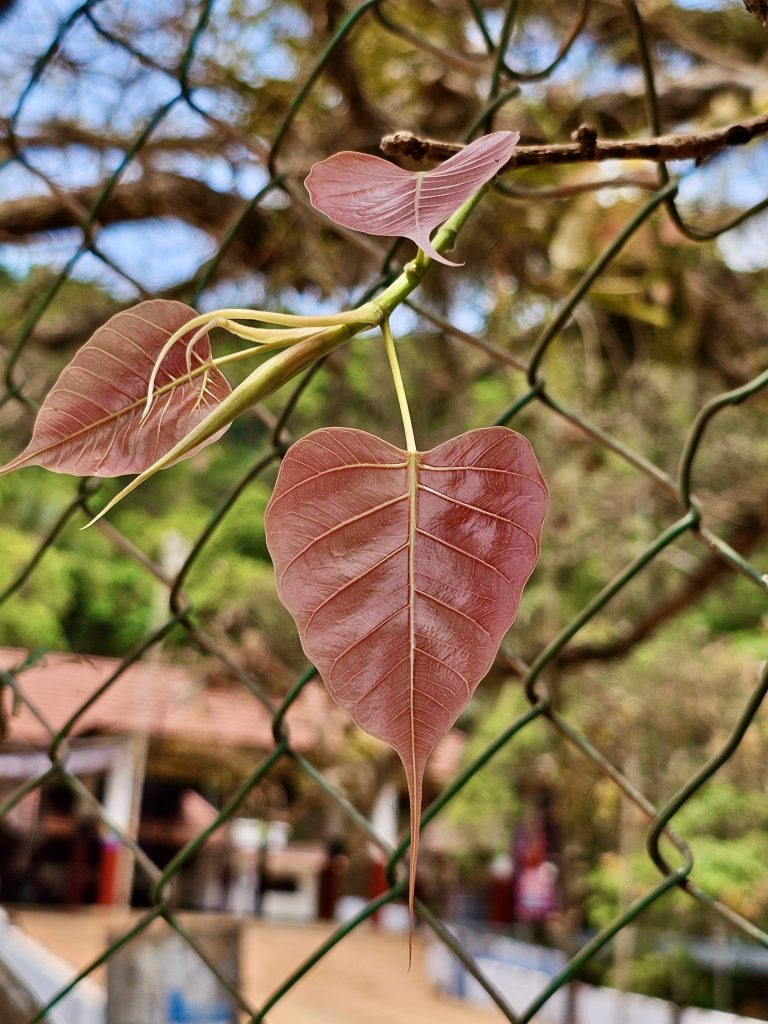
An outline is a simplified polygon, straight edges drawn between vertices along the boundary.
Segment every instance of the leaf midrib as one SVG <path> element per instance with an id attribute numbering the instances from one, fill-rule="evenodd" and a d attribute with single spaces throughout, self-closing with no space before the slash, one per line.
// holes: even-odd
<path id="1" fill-rule="evenodd" d="M 407 457 L 408 467 L 408 588 L 409 642 L 409 722 L 410 726 L 412 766 L 414 781 L 417 773 L 416 756 L 415 713 L 414 699 L 415 695 L 415 598 L 416 594 L 415 577 L 415 543 L 417 527 L 418 499 L 418 452 L 409 452 Z"/>
<path id="2" fill-rule="evenodd" d="M 421 191 L 426 172 L 417 172 L 414 194 L 414 221 L 416 228 L 416 233 L 420 238 L 422 233 L 420 212 L 421 214 L 420 201 Z"/>
<path id="3" fill-rule="evenodd" d="M 32 451 L 24 458 L 25 453 L 19 456 L 19 460 L 27 461 L 38 456 L 70 444 L 77 440 L 80 436 L 85 435 L 136 410 L 146 404 L 146 396 L 142 396 L 124 407 L 69 434 L 65 437 L 47 444 Z M 214 366 L 213 362 L 208 362 L 179 377 L 175 378 L 161 387 L 155 389 L 153 396 L 153 403 L 161 396 L 202 374 L 205 370 L 209 370 Z M 139 430 L 144 425 L 140 423 Z"/>

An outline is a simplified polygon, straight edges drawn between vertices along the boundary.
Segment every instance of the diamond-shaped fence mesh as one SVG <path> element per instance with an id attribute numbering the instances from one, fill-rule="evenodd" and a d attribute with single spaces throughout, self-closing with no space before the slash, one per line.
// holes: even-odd
<path id="1" fill-rule="evenodd" d="M 63 727 L 55 729 L 25 691 L 25 671 L 33 657 L 2 673 L 2 684 L 12 695 L 12 713 L 24 704 L 48 733 L 50 765 L 13 791 L 0 808 L 0 820 L 30 794 L 54 779 L 70 787 L 123 843 L 152 891 L 152 906 L 28 1021 L 44 1021 L 49 1010 L 126 944 L 160 918 L 192 946 L 230 992 L 249 1020 L 260 1021 L 332 948 L 386 904 L 403 900 L 408 835 L 393 850 L 343 791 L 292 743 L 285 715 L 315 675 L 309 668 L 279 703 L 239 659 L 207 630 L 205 618 L 184 593 L 189 574 L 251 483 L 277 465 L 288 444 L 291 423 L 307 392 L 310 374 L 284 399 L 261 450 L 200 531 L 180 570 L 170 576 L 143 552 L 140 532 L 127 536 L 108 523 L 104 535 L 167 591 L 167 615 Z M 193 303 L 210 289 L 242 231 L 288 205 L 304 203 L 304 217 L 315 217 L 295 186 L 297 153 L 283 157 L 301 127 L 302 110 L 329 73 L 348 74 L 345 53 L 361 27 L 383 48 L 427 53 L 439 75 L 471 63 L 467 55 L 430 41 L 422 26 L 432 18 L 436 38 L 450 38 L 440 19 L 464 19 L 486 52 L 478 64 L 478 90 L 487 90 L 479 117 L 457 113 L 466 137 L 493 126 L 495 117 L 521 90 L 556 75 L 588 29 L 595 9 L 585 0 L 547 67 L 522 74 L 509 67 L 508 50 L 519 12 L 514 0 L 504 10 L 473 2 L 441 11 L 439 4 L 418 11 L 418 25 L 410 26 L 408 6 L 370 0 L 351 11 L 335 10 L 335 28 L 300 77 L 303 83 L 275 122 L 271 142 L 233 127 L 241 113 L 233 109 L 231 123 L 210 100 L 210 69 L 222 37 L 207 45 L 217 18 L 232 17 L 213 0 L 167 13 L 177 33 L 181 17 L 186 45 L 177 60 L 167 61 L 141 32 L 141 19 L 150 23 L 151 11 L 140 3 L 132 8 L 133 35 L 127 35 L 113 3 L 89 0 L 62 17 L 25 78 L 9 73 L 3 99 L 6 115 L 2 170 L 23 169 L 36 196 L 50 197 L 75 244 L 7 331 L 1 404 L 10 423 L 15 415 L 30 418 L 51 381 L 40 382 L 32 340 L 84 260 L 101 265 L 141 298 L 149 296 L 110 246 L 102 246 L 103 224 L 115 220 L 114 202 L 128 203 L 124 187 L 142 173 L 142 152 L 163 140 L 165 122 L 180 110 L 189 112 L 221 146 L 242 146 L 261 173 L 257 188 L 232 211 L 217 248 L 174 294 Z M 699 410 L 684 436 L 673 439 L 679 458 L 677 474 L 670 473 L 651 445 L 628 446 L 616 411 L 615 425 L 559 398 L 561 372 L 548 375 L 551 353 L 598 283 L 636 235 L 651 224 L 657 234 L 673 225 L 691 242 L 712 240 L 760 213 L 767 201 L 739 210 L 726 225 L 703 229 L 688 223 L 678 209 L 679 165 L 669 169 L 656 151 L 657 179 L 642 185 L 649 192 L 615 228 L 590 266 L 566 293 L 556 294 L 534 345 L 524 358 L 494 346 L 429 310 L 427 299 L 408 303 L 415 322 L 435 326 L 461 344 L 479 345 L 485 357 L 506 367 L 512 401 L 496 421 L 506 425 L 535 410 L 537 430 L 545 433 L 556 420 L 658 495 L 671 512 L 658 532 L 640 531 L 634 555 L 562 628 L 556 628 L 529 664 L 507 656 L 505 671 L 521 677 L 529 708 L 494 738 L 424 811 L 424 827 L 441 815 L 459 792 L 537 720 L 552 731 L 555 743 L 570 746 L 648 819 L 647 854 L 658 870 L 659 880 L 583 945 L 523 1012 L 515 1012 L 453 932 L 420 900 L 416 914 L 438 941 L 448 946 L 494 1001 L 500 1019 L 525 1024 L 607 944 L 674 888 L 750 939 L 768 948 L 768 935 L 720 897 L 697 884 L 695 859 L 674 821 L 679 812 L 736 751 L 759 709 L 768 685 L 765 671 L 747 698 L 734 691 L 733 705 L 716 750 L 663 807 L 654 805 L 627 774 L 569 719 L 546 679 L 554 667 L 567 682 L 569 644 L 664 553 L 689 540 L 765 596 L 768 580 L 740 551 L 708 526 L 707 509 L 695 494 L 697 462 L 707 447 L 711 422 L 727 410 L 741 407 L 768 386 L 768 370 L 715 396 L 700 394 Z M 207 956 L 175 910 L 172 890 L 175 877 L 276 769 L 289 760 L 314 788 L 317 800 L 333 803 L 351 828 L 386 854 L 388 887 L 283 978 L 262 1006 L 253 1005 Z M 162 868 L 113 820 L 68 764 L 70 738 L 83 714 L 134 664 L 175 631 L 183 631 L 206 659 L 220 659 L 229 674 L 271 715 L 275 744 L 208 826 Z M 108 175 L 85 172 L 75 188 L 62 186 L 40 157 L 40 145 L 26 128 L 27 114 L 52 104 L 79 69 L 69 41 L 87 31 L 94 63 L 130 59 L 121 85 L 126 105 L 142 84 L 136 68 L 150 68 L 165 80 L 165 89 L 130 144 L 116 143 Z M 602 30 L 622 34 L 625 55 L 634 52 L 642 79 L 650 135 L 659 136 L 663 130 L 653 68 L 656 26 L 647 26 L 635 0 L 613 5 L 611 18 L 599 7 Z M 68 526 L 90 520 L 102 485 L 92 479 L 73 483 L 71 498 L 0 598 L 4 605 L 34 577 L 46 577 L 49 555 Z M 568 147 L 546 146 L 527 166 L 597 160 L 595 135 L 584 129 Z M 734 129 L 712 149 L 746 142 L 764 130 L 764 117 L 757 127 Z M 392 279 L 399 249 L 386 257 L 380 279 L 360 286 L 370 296 Z M 700 172 L 690 162 L 682 167 L 687 180 Z M 557 545 L 552 528 L 547 544 Z M 7 239 L 14 229 L 3 222 Z"/>

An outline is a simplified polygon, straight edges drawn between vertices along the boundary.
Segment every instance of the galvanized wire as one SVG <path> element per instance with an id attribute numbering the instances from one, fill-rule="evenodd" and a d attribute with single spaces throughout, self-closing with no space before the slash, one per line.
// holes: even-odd
<path id="1" fill-rule="evenodd" d="M 169 618 L 154 629 L 62 728 L 55 729 L 24 692 L 24 674 L 34 656 L 0 675 L 0 686 L 11 689 L 15 704 L 25 703 L 49 735 L 50 768 L 16 788 L 0 806 L 0 820 L 28 794 L 54 779 L 64 783 L 93 806 L 102 823 L 121 840 L 151 887 L 153 905 L 29 1019 L 37 1024 L 73 989 L 155 921 L 162 918 L 192 948 L 253 1022 L 265 1021 L 270 1010 L 337 944 L 385 905 L 402 899 L 406 884 L 405 859 L 411 840 L 407 835 L 392 849 L 354 804 L 306 756 L 292 746 L 285 714 L 316 674 L 308 668 L 279 705 L 252 674 L 211 636 L 183 590 L 189 573 L 247 487 L 283 455 L 290 420 L 316 367 L 311 369 L 286 400 L 271 437 L 200 532 L 181 569 L 170 579 L 126 538 L 119 540 L 168 591 Z M 554 706 L 543 678 L 566 646 L 663 551 L 684 537 L 700 542 L 766 595 L 768 579 L 745 557 L 705 527 L 694 489 L 696 465 L 711 421 L 721 410 L 736 407 L 768 387 L 768 371 L 704 404 L 683 441 L 677 479 L 559 398 L 546 376 L 547 355 L 592 287 L 637 231 L 661 208 L 691 240 L 710 240 L 765 208 L 767 200 L 738 215 L 718 230 L 701 230 L 684 222 L 676 206 L 678 181 L 664 164 L 659 164 L 659 187 L 588 268 L 546 324 L 529 359 L 504 358 L 528 389 L 498 415 L 497 424 L 509 424 L 522 409 L 533 404 L 569 424 L 594 444 L 616 456 L 678 505 L 672 520 L 544 646 L 530 666 L 522 666 L 529 709 L 490 742 L 423 813 L 422 828 L 439 816 L 452 799 L 531 723 L 539 720 L 584 757 L 649 819 L 648 855 L 660 874 L 659 882 L 613 919 L 570 959 L 525 1010 L 517 1014 L 454 933 L 423 903 L 416 903 L 419 917 L 454 954 L 490 996 L 503 1020 L 525 1024 L 613 938 L 667 892 L 678 888 L 753 941 L 768 947 L 768 934 L 695 882 L 695 860 L 684 838 L 672 827 L 679 811 L 737 749 L 768 691 L 767 670 L 741 708 L 727 740 L 664 807 L 659 808 Z M 254 1006 L 209 957 L 174 911 L 170 888 L 179 871 L 233 815 L 276 767 L 289 760 L 315 786 L 318 800 L 334 802 L 354 828 L 386 856 L 389 888 L 337 929 L 281 982 L 261 1006 Z M 68 766 L 68 739 L 84 714 L 134 663 L 175 630 L 183 630 L 202 653 L 219 660 L 271 715 L 275 746 L 239 786 L 210 826 L 185 845 L 163 869 L 155 865 L 132 836 L 115 823 Z M 106 27 L 98 17 L 106 0 L 87 0 L 62 21 L 50 45 L 37 60 L 6 125 L 9 160 L 34 172 L 16 132 L 27 103 L 78 22 L 87 21 L 108 48 L 116 47 L 177 81 L 176 95 L 156 107 L 78 224 L 82 239 L 71 257 L 27 314 L 6 356 L 0 408 L 14 401 L 34 408 L 40 396 L 28 394 L 17 370 L 32 333 L 86 252 L 124 274 L 99 248 L 99 213 L 148 141 L 174 108 L 185 105 L 226 136 L 226 128 L 197 104 L 192 60 L 216 12 L 213 0 L 201 3 L 176 72 L 163 67 Z M 277 189 L 294 199 L 279 160 L 301 110 L 328 66 L 359 26 L 370 20 L 383 32 L 413 40 L 380 0 L 368 0 L 346 14 L 311 69 L 261 157 L 270 180 L 246 202 L 225 232 L 221 244 L 188 289 L 193 302 L 212 281 L 245 219 Z M 588 22 L 590 3 L 584 0 L 553 60 L 539 72 L 514 71 L 508 62 L 508 47 L 519 14 L 517 0 L 509 0 L 498 39 L 494 39 L 480 4 L 468 0 L 468 17 L 473 18 L 485 46 L 490 85 L 484 109 L 465 134 L 470 139 L 481 125 L 490 130 L 495 113 L 520 90 L 519 83 L 546 78 L 567 56 Z M 28 562 L 0 595 L 0 607 L 35 574 L 45 574 L 46 556 L 70 522 L 94 515 L 91 503 L 99 482 L 83 480 Z M 625 0 L 629 37 L 634 39 L 645 81 L 648 116 L 654 135 L 662 130 L 646 26 L 634 0 Z M 397 250 L 394 246 L 384 262 L 380 280 L 369 287 L 368 298 L 392 279 Z M 680 857 L 676 866 L 659 850 L 664 835 Z M 441 53 L 439 47 L 425 43 L 432 57 Z M 114 527 L 105 527 L 107 536 L 118 540 Z"/>

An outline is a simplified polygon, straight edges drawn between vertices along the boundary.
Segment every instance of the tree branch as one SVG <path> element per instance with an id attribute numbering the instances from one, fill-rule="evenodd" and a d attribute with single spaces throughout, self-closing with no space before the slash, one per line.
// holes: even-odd
<path id="1" fill-rule="evenodd" d="M 631 629 L 610 643 L 602 645 L 586 644 L 566 647 L 557 657 L 558 665 L 574 665 L 592 661 L 606 661 L 622 657 L 627 654 L 637 645 L 647 639 L 662 626 L 693 605 L 718 582 L 730 573 L 731 569 L 717 554 L 710 554 L 691 575 L 684 586 L 655 605 L 645 614 L 634 622 Z M 747 511 L 742 522 L 735 527 L 728 538 L 729 546 L 744 556 L 754 549 L 764 536 L 768 524 L 767 505 L 762 505 L 759 511 Z"/>
<path id="2" fill-rule="evenodd" d="M 506 166 L 506 170 L 524 167 L 612 160 L 643 159 L 655 162 L 688 159 L 701 160 L 727 147 L 745 145 L 757 137 L 768 134 L 768 112 L 710 132 L 669 134 L 645 139 L 629 140 L 599 140 L 595 129 L 590 125 L 583 125 L 572 134 L 573 143 L 561 144 L 519 146 Z M 416 161 L 429 160 L 442 162 L 463 149 L 461 145 L 422 138 L 406 130 L 383 137 L 379 146 L 387 156 L 402 155 Z"/>
<path id="3" fill-rule="evenodd" d="M 10 136 L 5 119 L 0 119 L 0 128 L 6 136 L 0 138 L 0 160 L 11 160 L 19 151 L 24 152 L 39 149 L 63 149 L 69 146 L 82 146 L 101 152 L 112 149 L 124 153 L 128 151 L 133 141 L 131 138 L 90 129 L 73 121 L 59 121 L 47 122 L 34 132 Z M 222 140 L 215 132 L 202 135 L 159 136 L 146 140 L 136 159 L 142 159 L 147 154 L 164 153 L 174 153 L 199 155 L 222 154 Z"/>
<path id="4" fill-rule="evenodd" d="M 763 26 L 764 28 L 768 28 L 768 4 L 767 0 L 744 0 L 745 7 Z"/>
<path id="5" fill-rule="evenodd" d="M 117 184 L 99 209 L 98 220 L 101 225 L 161 217 L 177 217 L 214 234 L 225 228 L 239 212 L 244 202 L 240 197 L 215 190 L 203 182 L 172 173 L 147 171 L 139 180 Z M 82 226 L 76 211 L 91 209 L 101 195 L 103 184 L 68 192 L 64 197 L 57 195 L 32 195 L 0 203 L 0 239 L 10 243 L 38 233 Z M 250 239 L 258 239 L 264 235 L 266 220 L 258 210 L 249 213 L 242 232 Z"/>

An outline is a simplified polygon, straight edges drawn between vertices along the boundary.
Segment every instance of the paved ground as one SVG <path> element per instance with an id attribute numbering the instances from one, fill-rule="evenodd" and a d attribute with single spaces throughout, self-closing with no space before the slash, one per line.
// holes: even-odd
<path id="1" fill-rule="evenodd" d="M 269 1024 L 438 1024 L 496 1024 L 501 1019 L 497 1011 L 471 1007 L 460 1001 L 438 996 L 431 988 L 423 964 L 426 945 L 417 938 L 412 969 L 408 971 L 406 937 L 383 934 L 366 925 L 345 939 L 300 981 L 268 1017 Z M 297 926 L 252 922 L 245 927 L 241 956 L 242 982 L 247 998 L 258 1006 L 301 961 L 321 943 L 331 929 L 321 925 Z M 22 911 L 12 916 L 28 933 L 80 969 L 105 948 L 107 936 L 125 928 L 127 917 L 93 910 L 81 912 Z M 103 968 L 93 976 L 104 982 Z"/>

